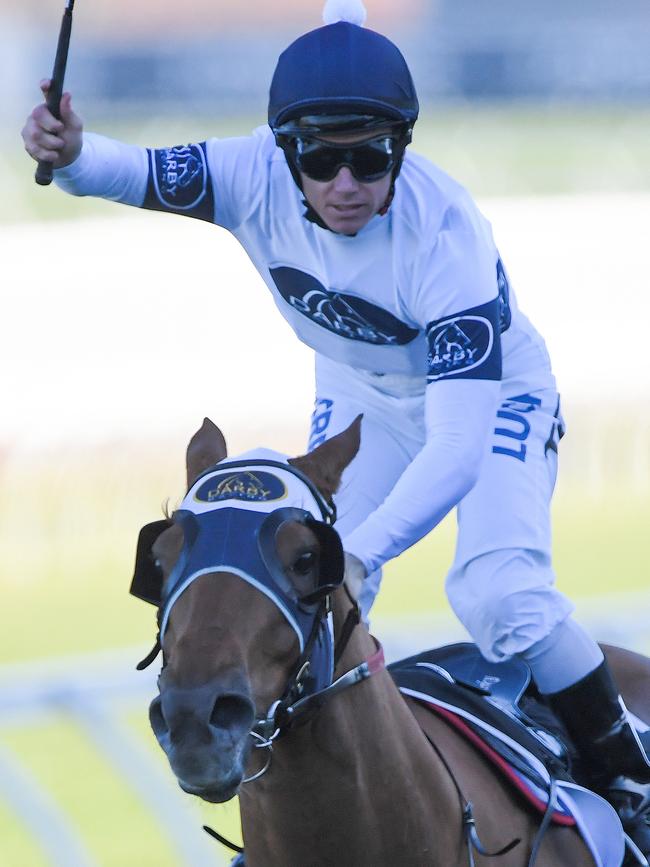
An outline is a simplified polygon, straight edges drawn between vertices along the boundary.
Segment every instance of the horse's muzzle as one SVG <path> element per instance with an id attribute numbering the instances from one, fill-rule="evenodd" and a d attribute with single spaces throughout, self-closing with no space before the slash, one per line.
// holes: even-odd
<path id="1" fill-rule="evenodd" d="M 158 741 L 165 752 L 182 788 L 187 792 L 212 802 L 226 802 L 235 795 L 243 778 L 251 746 L 250 730 L 255 720 L 254 706 L 248 695 L 238 692 L 221 693 L 213 684 L 189 689 L 166 687 L 151 703 L 149 713 L 151 725 Z"/>
<path id="2" fill-rule="evenodd" d="M 189 794 L 194 795 L 210 803 L 223 803 L 229 801 L 236 795 L 242 780 L 241 774 L 236 774 L 230 784 L 225 781 L 221 783 L 218 787 L 208 787 L 202 788 L 191 785 L 179 778 L 178 783 L 182 790 Z"/>

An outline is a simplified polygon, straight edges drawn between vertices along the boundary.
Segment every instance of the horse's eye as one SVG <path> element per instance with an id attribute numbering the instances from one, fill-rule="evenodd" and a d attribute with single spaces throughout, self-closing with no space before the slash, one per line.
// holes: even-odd
<path id="1" fill-rule="evenodd" d="M 296 559 L 293 565 L 293 571 L 300 575 L 306 575 L 313 569 L 316 563 L 316 554 L 313 552 L 306 552 Z"/>

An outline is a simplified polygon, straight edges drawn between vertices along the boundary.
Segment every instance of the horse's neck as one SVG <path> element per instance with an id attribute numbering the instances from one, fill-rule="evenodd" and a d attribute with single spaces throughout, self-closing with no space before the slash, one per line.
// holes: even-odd
<path id="1" fill-rule="evenodd" d="M 331 860 L 324 857 L 321 864 L 375 864 L 410 863 L 404 852 L 410 838 L 424 841 L 428 848 L 419 854 L 426 859 L 415 863 L 452 865 L 449 854 L 457 845 L 460 826 L 459 798 L 446 770 L 430 746 L 386 671 L 381 671 L 369 679 L 327 700 L 311 721 L 295 729 L 277 742 L 268 774 L 242 791 L 241 800 L 244 833 L 251 864 L 280 865 L 309 862 L 307 852 L 313 852 L 314 840 L 325 834 L 337 841 Z M 372 655 L 377 647 L 363 626 L 355 628 L 336 671 L 339 676 Z M 335 605 L 335 621 L 340 626 L 347 607 L 339 595 Z M 341 840 L 347 847 L 347 856 L 341 857 Z M 432 856 L 435 848 L 440 848 L 440 861 Z"/>

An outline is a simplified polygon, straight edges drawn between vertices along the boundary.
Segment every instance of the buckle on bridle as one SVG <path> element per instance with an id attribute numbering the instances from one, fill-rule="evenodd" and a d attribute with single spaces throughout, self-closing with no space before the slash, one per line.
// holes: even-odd
<path id="1" fill-rule="evenodd" d="M 273 744 L 274 740 L 278 737 L 281 731 L 281 726 L 277 723 L 276 716 L 281 705 L 281 701 L 277 700 L 270 707 L 265 719 L 258 720 L 248 734 L 257 742 L 253 744 L 255 749 L 267 749 L 268 753 L 265 764 L 259 771 L 252 775 L 243 779 L 242 784 L 251 782 L 256 780 L 263 776 L 269 768 L 272 760 Z"/>

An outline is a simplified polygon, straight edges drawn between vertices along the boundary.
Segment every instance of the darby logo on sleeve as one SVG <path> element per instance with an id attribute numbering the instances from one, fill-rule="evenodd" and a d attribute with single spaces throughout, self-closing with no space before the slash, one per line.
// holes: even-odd
<path id="1" fill-rule="evenodd" d="M 482 365 L 490 356 L 494 341 L 494 332 L 492 324 L 487 318 L 477 315 L 464 315 L 436 322 L 428 333 L 430 351 L 428 357 L 428 379 L 434 380 L 449 376 L 466 374 Z"/>
<path id="2" fill-rule="evenodd" d="M 154 183 L 157 197 L 164 206 L 176 210 L 191 210 L 197 206 L 206 193 L 207 185 L 207 168 L 205 154 L 200 146 L 196 144 L 156 150 L 155 155 Z"/>

